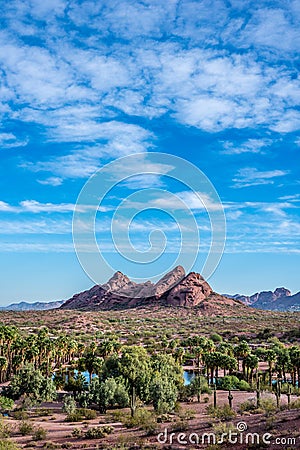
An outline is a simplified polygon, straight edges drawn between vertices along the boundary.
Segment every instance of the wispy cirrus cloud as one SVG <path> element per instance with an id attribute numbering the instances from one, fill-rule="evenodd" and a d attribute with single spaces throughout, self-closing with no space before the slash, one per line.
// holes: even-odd
<path id="1" fill-rule="evenodd" d="M 26 146 L 28 144 L 28 140 L 24 139 L 20 139 L 16 137 L 13 133 L 0 133 L 0 148 L 4 149 L 20 147 Z"/>
<path id="2" fill-rule="evenodd" d="M 248 187 L 252 186 L 269 184 L 273 184 L 275 178 L 282 177 L 289 174 L 289 171 L 285 170 L 280 170 L 260 171 L 252 167 L 245 168 L 239 169 L 234 179 L 233 178 L 234 183 L 233 187 L 238 188 Z"/>
<path id="3" fill-rule="evenodd" d="M 63 182 L 62 178 L 56 177 L 51 177 L 41 180 L 37 180 L 37 182 L 43 185 L 48 185 L 56 187 L 56 186 L 60 186 Z"/>
<path id="4" fill-rule="evenodd" d="M 50 203 L 42 203 L 38 201 L 34 200 L 25 200 L 16 205 L 11 205 L 3 201 L 0 201 L 0 212 L 15 213 L 31 213 L 35 214 L 44 213 L 69 213 L 73 212 L 76 206 L 77 210 L 84 212 L 95 209 L 95 206 L 91 205 L 81 205 L 77 206 L 73 203 L 56 203 L 58 204 Z M 110 211 L 114 208 L 107 206 L 99 206 L 97 210 L 104 212 Z"/>
<path id="5" fill-rule="evenodd" d="M 76 143 L 77 148 L 68 154 L 60 156 L 47 161 L 29 162 L 22 163 L 22 167 L 27 168 L 34 172 L 48 172 L 53 173 L 60 178 L 84 178 L 89 176 L 101 167 L 103 160 L 125 156 L 129 154 L 144 152 L 152 145 L 151 140 L 153 137 L 152 133 L 139 126 L 113 121 L 99 123 L 92 121 L 82 122 L 82 124 L 69 122 L 66 116 L 64 120 L 54 132 L 53 139 L 60 141 L 67 140 L 66 133 L 71 137 L 68 138 Z M 84 142 L 81 147 L 77 147 L 80 141 Z M 59 139 L 57 135 L 58 131 L 60 134 Z"/>
<path id="6" fill-rule="evenodd" d="M 227 141 L 223 142 L 223 150 L 220 150 L 222 154 L 234 155 L 248 153 L 256 153 L 263 154 L 268 146 L 272 144 L 272 140 L 268 139 L 249 139 L 241 143 L 236 143 L 231 141 Z"/>

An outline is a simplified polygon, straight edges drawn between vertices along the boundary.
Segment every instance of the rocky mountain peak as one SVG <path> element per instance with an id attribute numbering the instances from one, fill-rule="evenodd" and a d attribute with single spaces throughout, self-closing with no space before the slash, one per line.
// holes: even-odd
<path id="1" fill-rule="evenodd" d="M 167 298 L 167 303 L 176 306 L 195 306 L 206 298 L 214 292 L 211 287 L 199 273 L 191 272 L 168 293 Z"/>
<path id="2" fill-rule="evenodd" d="M 274 292 L 274 293 L 277 298 L 291 296 L 291 291 L 283 287 L 279 287 L 281 288 L 276 288 Z"/>
<path id="3" fill-rule="evenodd" d="M 122 272 L 118 271 L 108 280 L 108 282 L 102 285 L 102 288 L 107 291 L 116 291 L 123 288 L 130 283 L 131 283 L 131 280 L 125 275 Z"/>
<path id="4" fill-rule="evenodd" d="M 154 297 L 158 297 L 160 296 L 173 287 L 182 280 L 185 276 L 185 271 L 183 267 L 179 265 L 169 272 L 162 277 L 153 287 L 154 292 L 152 293 L 156 296 Z"/>
<path id="5" fill-rule="evenodd" d="M 245 304 L 259 309 L 269 310 L 290 311 L 300 311 L 300 292 L 292 295 L 291 291 L 283 287 L 279 287 L 272 291 L 264 291 L 256 293 L 250 296 L 247 296 L 238 294 L 228 297 L 237 299 L 241 301 Z"/>
<path id="6" fill-rule="evenodd" d="M 193 272 L 186 275 L 183 266 L 178 266 L 166 274 L 155 284 L 149 281 L 142 283 L 136 283 L 130 280 L 127 276 L 120 272 L 116 272 L 106 284 L 95 286 L 89 290 L 75 295 L 62 306 L 63 309 L 80 309 L 97 310 L 120 309 L 142 306 L 167 306 L 192 307 L 199 306 L 198 310 L 203 314 L 215 314 L 223 309 L 247 308 L 240 302 L 226 298 L 218 294 L 214 293 L 211 287 L 199 273 Z"/>

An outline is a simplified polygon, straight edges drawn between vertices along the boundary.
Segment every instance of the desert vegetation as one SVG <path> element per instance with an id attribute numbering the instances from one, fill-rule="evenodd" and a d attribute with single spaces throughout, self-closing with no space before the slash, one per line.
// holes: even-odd
<path id="1" fill-rule="evenodd" d="M 0 424 L 0 449 L 31 448 L 131 448 L 134 441 L 138 448 L 163 448 L 157 441 L 157 435 L 166 424 L 176 433 L 185 430 L 221 429 L 224 424 L 229 427 L 244 417 L 258 429 L 265 423 L 271 430 L 280 429 L 277 421 L 297 427 L 299 416 L 300 345 L 297 325 L 299 316 L 282 313 L 272 314 L 258 312 L 248 317 L 200 317 L 194 312 L 181 309 L 181 314 L 172 309 L 151 311 L 135 309 L 123 316 L 122 312 L 85 312 L 57 311 L 33 313 L 37 320 L 29 313 L 2 313 L 0 331 L 0 376 L 1 384 L 0 407 L 2 418 Z"/>

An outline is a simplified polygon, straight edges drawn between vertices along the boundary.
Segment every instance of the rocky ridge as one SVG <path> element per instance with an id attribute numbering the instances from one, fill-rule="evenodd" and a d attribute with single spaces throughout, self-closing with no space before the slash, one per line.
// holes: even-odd
<path id="1" fill-rule="evenodd" d="M 116 309 L 129 308 L 143 306 L 156 306 L 185 307 L 197 307 L 204 314 L 222 314 L 222 308 L 238 308 L 246 311 L 248 309 L 241 301 L 224 297 L 214 292 L 210 286 L 199 273 L 192 272 L 186 275 L 183 267 L 178 266 L 168 273 L 154 284 L 149 281 L 142 283 L 136 283 L 132 281 L 125 275 L 120 272 L 116 272 L 108 282 L 102 285 L 97 285 L 86 291 L 75 295 L 64 303 L 60 309 L 74 309 L 95 310 Z"/>
<path id="2" fill-rule="evenodd" d="M 266 291 L 258 292 L 250 296 L 241 295 L 239 294 L 231 295 L 225 294 L 225 296 L 231 298 L 242 301 L 245 304 L 252 307 L 265 310 L 284 311 L 300 311 L 300 291 L 292 296 L 291 291 L 283 287 L 274 289 L 274 291 Z"/>
<path id="3" fill-rule="evenodd" d="M 27 311 L 34 310 L 38 311 L 54 309 L 59 308 L 64 302 L 64 300 L 60 301 L 40 302 L 37 302 L 31 303 L 23 301 L 18 303 L 13 303 L 9 305 L 1 307 L 0 308 L 1 311 Z"/>

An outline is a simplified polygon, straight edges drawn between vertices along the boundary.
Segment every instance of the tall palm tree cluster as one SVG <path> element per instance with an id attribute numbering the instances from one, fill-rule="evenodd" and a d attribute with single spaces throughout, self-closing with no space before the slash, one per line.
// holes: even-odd
<path id="1" fill-rule="evenodd" d="M 173 340 L 169 342 L 168 347 L 173 354 L 176 360 L 182 363 L 187 355 L 193 358 L 195 364 L 197 369 L 207 376 L 209 382 L 217 383 L 219 376 L 219 369 L 224 370 L 224 377 L 228 371 L 229 376 L 234 372 L 240 374 L 243 379 L 253 385 L 254 375 L 258 373 L 259 363 L 266 362 L 268 369 L 267 374 L 270 387 L 272 384 L 272 378 L 280 378 L 285 382 L 290 381 L 293 386 L 300 386 L 300 347 L 297 345 L 286 346 L 278 340 L 276 340 L 267 346 L 262 346 L 254 349 L 244 340 L 234 345 L 228 342 L 223 342 L 216 343 L 211 339 L 201 336 L 193 336 L 181 341 L 177 340 Z M 289 380 L 287 374 L 289 374 Z"/>
<path id="2" fill-rule="evenodd" d="M 199 373 L 206 375 L 209 383 L 217 382 L 222 369 L 224 375 L 233 373 L 237 374 L 252 385 L 254 376 L 258 372 L 259 362 L 265 362 L 267 369 L 266 375 L 270 384 L 274 375 L 281 378 L 286 382 L 290 380 L 294 386 L 299 386 L 300 378 L 300 349 L 299 345 L 286 346 L 278 340 L 270 344 L 254 349 L 244 340 L 235 344 L 222 341 L 216 342 L 209 338 L 196 335 L 183 340 L 175 339 L 164 342 L 148 349 L 150 353 L 170 353 L 181 366 L 189 356 L 193 358 Z M 15 326 L 0 325 L 0 383 L 8 381 L 24 367 L 29 364 L 49 378 L 53 373 L 66 366 L 71 366 L 80 372 L 87 371 L 91 382 L 93 374 L 99 374 L 105 361 L 113 355 L 119 358 L 122 354 L 122 347 L 118 339 L 102 339 L 87 345 L 65 334 L 52 335 L 47 328 L 41 328 L 36 332 L 25 335 Z"/>
<path id="3" fill-rule="evenodd" d="M 65 364 L 69 363 L 74 357 L 78 357 L 85 351 L 85 346 L 68 336 L 63 334 L 60 335 L 56 338 L 52 336 L 47 328 L 42 328 L 36 333 L 23 336 L 15 326 L 10 326 L 0 325 L 0 382 L 2 383 L 11 379 L 12 376 L 16 374 L 27 364 L 32 364 L 35 369 L 38 369 L 47 376 L 50 376 L 55 368 L 58 368 Z"/>

